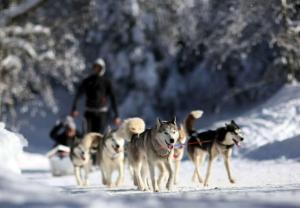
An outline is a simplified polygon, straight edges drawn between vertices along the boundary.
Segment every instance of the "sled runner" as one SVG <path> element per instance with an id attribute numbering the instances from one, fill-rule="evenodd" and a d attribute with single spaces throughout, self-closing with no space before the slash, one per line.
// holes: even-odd
<path id="1" fill-rule="evenodd" d="M 53 176 L 61 176 L 73 174 L 73 166 L 69 156 L 70 152 L 70 148 L 66 146 L 62 145 L 59 145 L 52 149 L 46 154 L 49 159 L 50 164 L 51 172 Z"/>

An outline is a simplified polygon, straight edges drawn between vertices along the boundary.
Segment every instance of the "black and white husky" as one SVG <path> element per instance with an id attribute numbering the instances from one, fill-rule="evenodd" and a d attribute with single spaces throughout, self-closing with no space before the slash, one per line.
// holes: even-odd
<path id="1" fill-rule="evenodd" d="M 225 165 L 229 180 L 231 183 L 235 183 L 234 179 L 231 172 L 230 162 L 233 146 L 238 145 L 244 140 L 241 129 L 233 120 L 230 124 L 226 124 L 225 127 L 222 127 L 215 130 L 211 130 L 199 133 L 193 129 L 194 121 L 198 118 L 191 113 L 186 120 L 185 125 L 189 139 L 187 148 L 189 156 L 195 165 L 195 169 L 193 177 L 193 181 L 198 181 L 203 184 L 203 180 L 200 174 L 200 167 L 205 159 L 206 155 L 208 155 L 208 163 L 206 175 L 204 182 L 204 186 L 208 186 L 210 176 L 211 172 L 212 163 L 217 155 L 221 154 L 224 159 Z"/>

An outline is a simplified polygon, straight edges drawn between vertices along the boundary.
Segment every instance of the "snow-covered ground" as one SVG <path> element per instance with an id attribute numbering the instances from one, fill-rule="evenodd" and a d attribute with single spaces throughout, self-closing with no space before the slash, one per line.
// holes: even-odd
<path id="1" fill-rule="evenodd" d="M 270 100 L 254 109 L 234 119 L 243 126 L 246 136 L 245 144 L 233 160 L 232 167 L 237 183 L 233 185 L 228 182 L 223 162 L 219 160 L 214 164 L 210 187 L 206 188 L 199 184 L 192 183 L 191 178 L 193 171 L 193 164 L 188 160 L 184 160 L 180 173 L 180 183 L 171 193 L 164 190 L 159 193 L 139 192 L 132 184 L 131 178 L 127 167 L 125 182 L 121 188 L 106 188 L 101 183 L 100 171 L 96 168 L 90 176 L 90 186 L 85 188 L 76 187 L 74 176 L 52 177 L 49 170 L 49 163 L 47 158 L 40 154 L 26 153 L 18 159 L 23 175 L 12 173 L 2 168 L 0 163 L 0 207 L 101 207 L 105 206 L 116 207 L 202 207 L 206 206 L 217 207 L 283 207 L 300 207 L 300 139 L 298 135 L 300 135 L 300 86 L 294 86 L 285 86 Z M 225 121 L 216 122 L 212 127 L 223 125 Z M 206 168 L 202 167 L 203 176 Z"/>
<path id="2" fill-rule="evenodd" d="M 217 161 L 214 166 L 210 188 L 205 188 L 200 185 L 191 182 L 191 178 L 193 171 L 193 167 L 190 161 L 184 161 L 180 174 L 180 185 L 175 188 L 173 192 L 150 193 L 137 191 L 132 185 L 130 174 L 126 174 L 125 185 L 119 188 L 109 189 L 100 184 L 100 172 L 96 169 L 90 176 L 90 186 L 85 188 L 78 188 L 75 184 L 75 180 L 73 176 L 69 176 L 53 178 L 49 172 L 46 166 L 39 169 L 24 168 L 22 177 L 18 175 L 7 175 L 1 172 L 0 177 L 0 203 L 1 207 L 13 207 L 17 206 L 26 207 L 98 207 L 106 206 L 115 207 L 179 207 L 186 206 L 193 207 L 197 206 L 230 207 L 300 207 L 300 163 L 293 161 L 283 160 L 259 162 L 255 162 L 242 159 L 237 159 L 233 161 L 233 169 L 237 180 L 237 184 L 232 185 L 228 183 L 222 161 Z M 41 163 L 41 159 L 36 155 L 32 162 L 36 159 Z"/>

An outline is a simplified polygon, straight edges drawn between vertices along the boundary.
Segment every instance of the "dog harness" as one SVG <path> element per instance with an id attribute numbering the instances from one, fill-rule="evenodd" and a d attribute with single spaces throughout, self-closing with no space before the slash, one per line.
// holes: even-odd
<path id="1" fill-rule="evenodd" d="M 110 155 L 109 155 L 111 160 L 113 160 L 117 158 L 118 156 L 122 151 L 118 152 L 114 152 L 114 153 L 110 151 L 105 143 L 104 144 L 104 148 L 108 151 L 106 152 L 112 154 Z"/>

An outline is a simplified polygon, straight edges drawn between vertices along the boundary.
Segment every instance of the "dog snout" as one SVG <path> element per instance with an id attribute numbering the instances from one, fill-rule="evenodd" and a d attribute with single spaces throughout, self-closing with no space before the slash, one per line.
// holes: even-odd
<path id="1" fill-rule="evenodd" d="M 245 139 L 242 137 L 239 139 L 242 141 Z"/>
<path id="2" fill-rule="evenodd" d="M 119 149 L 120 147 L 120 145 L 118 144 L 116 144 L 116 149 Z"/>
<path id="3" fill-rule="evenodd" d="M 170 143 L 174 143 L 175 141 L 172 137 L 170 140 Z"/>

